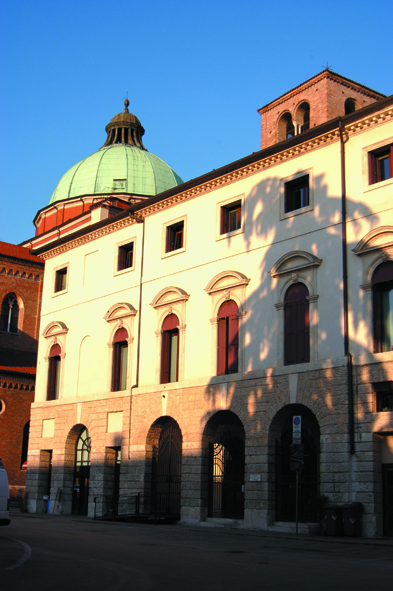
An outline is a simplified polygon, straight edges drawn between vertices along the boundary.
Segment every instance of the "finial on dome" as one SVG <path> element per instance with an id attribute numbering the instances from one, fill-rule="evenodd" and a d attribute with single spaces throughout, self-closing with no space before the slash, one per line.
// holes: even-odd
<path id="1" fill-rule="evenodd" d="M 130 103 L 128 99 L 129 98 L 125 99 L 124 103 L 125 107 L 123 112 L 126 113 L 128 113 L 129 112 L 128 107 Z"/>

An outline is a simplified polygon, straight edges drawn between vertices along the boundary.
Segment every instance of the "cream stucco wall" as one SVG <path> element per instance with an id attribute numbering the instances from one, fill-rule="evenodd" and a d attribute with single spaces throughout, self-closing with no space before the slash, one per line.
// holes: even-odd
<path id="1" fill-rule="evenodd" d="M 271 166 L 260 172 L 189 200 L 158 211 L 145 219 L 145 244 L 142 301 L 140 387 L 157 384 L 159 380 L 160 338 L 157 333 L 161 328 L 164 307 L 154 308 L 150 304 L 161 290 L 173 286 L 185 291 L 190 298 L 182 304 L 182 339 L 183 352 L 181 374 L 184 381 L 208 380 L 215 375 L 215 330 L 210 321 L 217 313 L 212 298 L 204 289 L 216 275 L 225 271 L 239 271 L 250 280 L 245 290 L 244 315 L 241 319 L 243 344 L 242 371 L 264 371 L 282 365 L 281 310 L 276 309 L 289 285 L 290 275 L 273 278 L 268 272 L 283 255 L 298 250 L 310 253 L 322 261 L 318 269 L 304 271 L 299 280 L 308 284 L 310 295 L 316 296 L 313 311 L 315 330 L 312 362 L 322 362 L 343 356 L 342 317 L 341 203 L 340 144 L 338 140 L 325 146 Z M 63 321 L 69 329 L 65 339 L 66 356 L 63 361 L 61 397 L 99 396 L 109 391 L 111 366 L 110 327 L 103 317 L 111 306 L 120 302 L 130 303 L 138 311 L 132 323 L 129 387 L 133 384 L 136 372 L 136 350 L 139 307 L 139 286 L 143 224 L 134 223 L 129 226 L 65 252 L 47 261 L 43 294 L 42 329 L 53 321 Z M 357 242 L 373 228 L 393 222 L 388 200 L 392 189 L 392 181 L 371 188 L 361 180 L 367 173 L 364 155 L 366 147 L 381 140 L 381 129 L 377 128 L 350 137 L 345 146 L 347 175 L 348 257 L 350 285 L 352 339 L 355 354 L 370 352 L 370 333 L 362 299 L 362 261 L 351 251 Z M 280 202 L 283 198 L 283 181 L 304 172 L 310 175 L 311 209 L 280 220 Z M 242 198 L 242 231 L 223 237 L 219 233 L 220 206 Z M 165 227 L 181 219 L 185 225 L 184 248 L 167 256 L 164 251 Z M 117 244 L 133 239 L 135 243 L 135 266 L 133 270 L 116 274 Z M 40 342 L 36 400 L 45 400 L 48 338 L 41 337 Z M 68 265 L 68 286 L 65 293 L 53 294 L 55 270 Z M 393 131 L 391 123 L 384 131 L 391 138 Z M 88 363 L 90 373 L 80 366 L 81 354 L 84 367 Z"/>

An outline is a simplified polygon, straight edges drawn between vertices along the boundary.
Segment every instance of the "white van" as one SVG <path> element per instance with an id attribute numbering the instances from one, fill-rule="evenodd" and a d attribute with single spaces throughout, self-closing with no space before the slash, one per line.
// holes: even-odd
<path id="1" fill-rule="evenodd" d="M 3 464 L 0 459 L 0 526 L 8 525 L 10 524 L 9 511 L 9 502 L 10 497 L 9 492 L 9 488 L 7 474 Z"/>

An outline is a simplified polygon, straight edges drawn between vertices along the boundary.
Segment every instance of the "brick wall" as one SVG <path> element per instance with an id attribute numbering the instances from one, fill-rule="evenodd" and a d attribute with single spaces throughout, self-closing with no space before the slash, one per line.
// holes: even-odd
<path id="1" fill-rule="evenodd" d="M 35 370 L 40 320 L 41 297 L 44 269 L 44 263 L 37 257 L 30 255 L 28 249 L 0 242 L 0 305 L 6 295 L 14 292 L 18 302 L 19 312 L 17 333 L 0 331 L 0 399 L 2 403 L 2 410 L 0 416 L 0 454 L 7 471 L 12 494 L 16 494 L 19 487 L 25 487 L 26 473 L 20 470 L 22 453 L 23 430 L 30 417 L 30 406 L 34 399 Z M 26 259 L 20 258 L 25 255 Z"/>
<path id="2" fill-rule="evenodd" d="M 0 398 L 2 405 L 2 409 L 0 415 L 0 455 L 7 471 L 9 483 L 13 493 L 16 494 L 18 487 L 24 487 L 26 481 L 26 472 L 21 470 L 22 445 L 23 433 L 24 428 L 30 417 L 30 406 L 34 399 L 34 388 L 35 376 L 23 376 L 12 374 L 5 374 L 3 371 L 0 376 Z"/>
<path id="3" fill-rule="evenodd" d="M 345 102 L 347 98 L 355 99 L 357 110 L 381 98 L 377 93 L 367 92 L 364 88 L 354 83 L 350 85 L 346 79 L 340 81 L 340 77 L 332 77 L 326 76 L 316 77 L 284 95 L 260 110 L 261 116 L 261 150 L 282 140 L 278 134 L 278 122 L 282 114 L 286 112 L 291 113 L 293 122 L 297 116 L 297 109 L 302 102 L 307 101 L 310 106 L 310 128 L 317 126 L 339 116 L 345 116 Z"/>

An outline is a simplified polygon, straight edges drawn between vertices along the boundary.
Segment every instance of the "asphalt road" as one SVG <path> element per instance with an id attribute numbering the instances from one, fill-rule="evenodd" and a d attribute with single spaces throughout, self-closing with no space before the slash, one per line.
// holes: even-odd
<path id="1" fill-rule="evenodd" d="M 377 586 L 391 588 L 393 579 L 393 545 L 379 545 L 347 539 L 345 543 L 326 539 L 271 537 L 253 532 L 214 530 L 203 528 L 186 528 L 179 526 L 158 526 L 96 522 L 70 517 L 43 517 L 15 515 L 10 526 L 0 528 L 0 591 L 63 591 L 77 588 L 86 591 L 161 591 L 166 590 L 187 591 L 278 590 L 299 588 L 312 591 L 371 590 Z"/>

